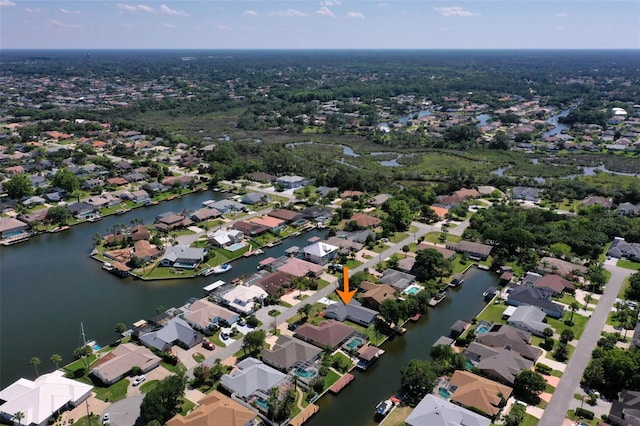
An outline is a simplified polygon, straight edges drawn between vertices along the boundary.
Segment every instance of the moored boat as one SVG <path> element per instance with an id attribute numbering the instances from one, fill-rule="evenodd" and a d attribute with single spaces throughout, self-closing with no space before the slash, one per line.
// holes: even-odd
<path id="1" fill-rule="evenodd" d="M 221 274 L 226 272 L 232 269 L 232 265 L 227 263 L 220 265 L 213 268 L 213 273 L 217 274 Z"/>
<path id="2" fill-rule="evenodd" d="M 210 267 L 205 269 L 199 274 L 206 277 L 214 273 L 216 268 Z"/>
<path id="3" fill-rule="evenodd" d="M 394 406 L 394 403 L 390 400 L 392 399 L 388 399 L 378 403 L 375 408 L 375 416 L 380 419 L 386 417 Z"/>

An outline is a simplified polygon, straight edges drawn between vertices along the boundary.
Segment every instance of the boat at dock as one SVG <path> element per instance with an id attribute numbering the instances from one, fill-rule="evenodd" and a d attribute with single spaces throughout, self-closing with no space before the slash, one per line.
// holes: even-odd
<path id="1" fill-rule="evenodd" d="M 419 313 L 418 313 L 414 315 L 409 318 L 412 322 L 416 322 L 421 318 L 421 314 Z"/>
<path id="2" fill-rule="evenodd" d="M 217 274 L 221 274 L 229 271 L 232 269 L 232 265 L 228 263 L 226 263 L 221 265 L 220 265 L 213 268 L 213 272 L 211 273 Z"/>
<path id="3" fill-rule="evenodd" d="M 102 270 L 103 269 L 110 272 L 113 271 L 114 267 L 111 263 L 107 262 L 104 262 L 102 266 Z"/>
<path id="4" fill-rule="evenodd" d="M 123 215 L 131 211 L 131 209 L 122 208 L 115 211 L 116 216 L 117 215 Z"/>
<path id="5" fill-rule="evenodd" d="M 392 399 L 388 399 L 378 403 L 375 408 L 375 414 L 376 418 L 381 419 L 387 416 L 390 412 L 394 406 L 394 403 L 390 400 Z"/>
<path id="6" fill-rule="evenodd" d="M 215 272 L 215 268 L 214 267 L 210 267 L 205 269 L 204 269 L 199 275 L 207 277 Z"/>
<path id="7" fill-rule="evenodd" d="M 463 275 L 459 274 L 455 276 L 454 276 L 450 284 L 448 284 L 452 287 L 457 287 L 463 284 L 464 280 L 464 279 Z"/>
<path id="8" fill-rule="evenodd" d="M 447 294 L 446 292 L 439 292 L 441 293 L 437 293 L 434 297 L 430 299 L 429 304 L 429 306 L 433 307 L 437 305 L 445 299 Z"/>

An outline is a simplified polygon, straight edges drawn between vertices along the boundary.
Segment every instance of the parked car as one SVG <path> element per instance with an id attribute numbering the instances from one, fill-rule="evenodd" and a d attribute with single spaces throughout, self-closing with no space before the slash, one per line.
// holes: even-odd
<path id="1" fill-rule="evenodd" d="M 243 318 L 239 318 L 237 322 L 237 325 L 242 326 L 244 326 L 246 323 L 244 319 Z"/>
<path id="2" fill-rule="evenodd" d="M 110 422 L 110 420 L 109 413 L 105 413 L 103 416 L 102 420 L 102 424 L 109 424 Z"/>
<path id="3" fill-rule="evenodd" d="M 228 334 L 223 332 L 223 333 L 220 334 L 220 338 L 223 340 L 225 340 L 229 339 L 229 335 Z"/>
<path id="4" fill-rule="evenodd" d="M 135 378 L 133 382 L 133 386 L 137 386 L 139 385 L 146 380 L 146 376 L 144 374 L 136 377 Z"/>
<path id="5" fill-rule="evenodd" d="M 202 347 L 208 350 L 213 350 L 215 349 L 215 345 L 213 345 L 210 341 L 206 340 L 203 340 L 202 345 Z"/>

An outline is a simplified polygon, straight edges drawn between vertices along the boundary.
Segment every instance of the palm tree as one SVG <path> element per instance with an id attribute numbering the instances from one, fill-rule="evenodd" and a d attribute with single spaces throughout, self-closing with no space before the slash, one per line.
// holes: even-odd
<path id="1" fill-rule="evenodd" d="M 570 304 L 571 316 L 569 322 L 569 323 L 573 324 L 573 320 L 574 314 L 577 309 L 579 309 L 579 306 L 577 302 L 573 302 Z"/>
<path id="2" fill-rule="evenodd" d="M 122 340 L 121 339 L 122 333 L 127 330 L 127 328 L 126 324 L 122 323 L 117 323 L 114 330 L 118 335 L 118 341 Z"/>
<path id="3" fill-rule="evenodd" d="M 59 367 L 59 362 L 63 361 L 61 355 L 56 353 L 51 356 L 50 360 L 55 364 L 57 370 Z"/>
<path id="4" fill-rule="evenodd" d="M 38 370 L 37 366 L 41 364 L 41 360 L 37 357 L 32 357 L 29 363 L 34 368 L 36 372 L 36 376 L 39 376 Z"/>
<path id="5" fill-rule="evenodd" d="M 21 420 L 25 418 L 25 414 L 21 411 L 17 411 L 13 416 L 17 421 L 20 426 L 21 424 Z"/>

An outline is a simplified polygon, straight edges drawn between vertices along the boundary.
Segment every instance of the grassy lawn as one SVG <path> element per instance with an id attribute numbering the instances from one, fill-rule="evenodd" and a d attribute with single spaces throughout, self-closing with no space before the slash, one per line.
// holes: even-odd
<path id="1" fill-rule="evenodd" d="M 203 354 L 195 352 L 192 356 L 193 359 L 198 363 L 202 362 L 206 357 Z"/>
<path id="2" fill-rule="evenodd" d="M 493 303 L 488 304 L 485 308 L 477 317 L 478 320 L 483 320 L 491 322 L 503 323 L 502 316 L 507 306 L 505 303 L 502 302 L 497 304 Z"/>
<path id="3" fill-rule="evenodd" d="M 564 321 L 547 317 L 547 322 L 554 330 L 556 334 L 561 334 L 564 329 L 570 329 L 574 332 L 576 340 L 580 338 L 587 324 L 588 318 L 577 314 L 574 314 L 573 318 L 574 326 L 569 326 L 564 323 Z M 565 315 L 565 319 L 569 319 L 572 313 L 568 312 Z"/>
<path id="4" fill-rule="evenodd" d="M 210 337 L 207 337 L 207 339 L 211 342 L 217 347 L 226 347 L 226 345 L 220 338 L 220 332 L 219 330 L 216 334 Z"/>
<path id="5" fill-rule="evenodd" d="M 323 390 L 327 390 L 330 387 L 336 382 L 338 381 L 341 376 L 337 373 L 334 371 L 330 369 L 328 374 L 327 375 L 324 380 L 324 386 Z"/>
<path id="6" fill-rule="evenodd" d="M 175 374 L 179 374 L 180 372 L 184 372 L 187 370 L 186 369 L 183 365 L 179 363 L 176 365 L 172 365 L 163 361 L 162 360 L 161 364 L 164 368 L 171 372 Z"/>
<path id="7" fill-rule="evenodd" d="M 561 298 L 553 299 L 556 301 L 567 305 L 570 306 L 570 304 L 577 301 L 574 295 L 572 295 L 567 293 L 563 293 Z M 581 305 L 580 303 L 577 304 Z"/>
<path id="8" fill-rule="evenodd" d="M 381 344 L 388 336 L 388 334 L 385 334 L 380 331 L 376 329 L 374 324 L 366 328 L 358 324 L 353 323 L 345 320 L 345 324 L 347 324 L 353 328 L 366 335 L 367 335 L 371 344 L 377 346 Z M 391 333 L 391 330 L 388 332 Z"/>
<path id="9" fill-rule="evenodd" d="M 624 299 L 626 297 L 624 296 L 627 290 L 630 286 L 630 281 L 628 276 L 624 281 L 622 285 L 618 294 L 618 298 Z"/>
<path id="10" fill-rule="evenodd" d="M 525 413 L 523 419 L 523 420 L 520 424 L 520 426 L 537 426 L 539 422 L 539 419 L 529 414 Z"/>
<path id="11" fill-rule="evenodd" d="M 181 415 L 186 416 L 194 407 L 195 409 L 196 404 L 187 399 L 183 398 L 181 403 L 180 406 L 180 411 Z"/>
<path id="12" fill-rule="evenodd" d="M 384 420 L 384 426 L 405 426 L 405 421 L 413 409 L 407 406 L 397 406 Z"/>
<path id="13" fill-rule="evenodd" d="M 318 290 L 320 290 L 331 284 L 331 283 L 325 280 L 319 279 L 317 280 L 316 280 L 318 284 Z"/>
<path id="14" fill-rule="evenodd" d="M 159 382 L 159 380 L 153 380 L 149 381 L 144 383 L 145 384 L 140 385 L 140 392 L 145 394 L 152 390 L 156 387 Z"/>
<path id="15" fill-rule="evenodd" d="M 458 274 L 464 271 L 471 263 L 471 261 L 456 257 L 452 262 L 451 260 L 451 264 L 453 268 L 453 275 Z"/>
<path id="16" fill-rule="evenodd" d="M 354 260 L 349 259 L 346 264 L 345 267 L 346 265 L 349 269 L 353 269 L 362 264 L 361 263 L 361 262 Z"/>
<path id="17" fill-rule="evenodd" d="M 640 270 L 640 263 L 631 261 L 625 259 L 621 259 L 617 261 L 617 266 L 622 268 L 631 269 L 636 271 Z"/>
<path id="18" fill-rule="evenodd" d="M 443 244 L 443 243 L 440 238 L 442 236 L 442 232 L 431 232 L 424 235 L 424 241 L 429 242 L 435 244 Z M 457 242 L 461 240 L 461 237 L 455 235 L 449 234 L 447 234 L 446 239 L 446 241 L 451 242 Z"/>
<path id="19" fill-rule="evenodd" d="M 122 379 L 110 386 L 106 387 L 99 387 L 97 386 L 93 389 L 96 393 L 96 397 L 104 401 L 113 402 L 123 399 L 127 396 L 127 388 L 130 383 L 128 379 Z"/>
<path id="20" fill-rule="evenodd" d="M 147 272 L 142 274 L 142 276 L 148 279 L 156 279 L 189 278 L 195 276 L 197 272 L 194 270 L 179 270 L 172 267 L 160 267 L 156 266 L 149 270 L 148 266 L 146 269 Z"/>
<path id="21" fill-rule="evenodd" d="M 73 425 L 78 426 L 85 426 L 96 425 L 100 424 L 100 416 L 96 415 L 93 415 L 90 423 L 88 416 L 83 417 L 81 418 L 77 421 L 73 423 Z"/>
<path id="22" fill-rule="evenodd" d="M 574 421 L 580 420 L 580 421 L 590 425 L 591 426 L 597 426 L 597 424 L 602 420 L 596 416 L 593 420 L 589 420 L 580 418 L 577 417 L 574 410 L 569 410 L 567 413 L 567 418 L 568 418 Z M 588 406 L 583 408 L 587 409 L 585 410 L 589 410 L 591 411 Z"/>
<path id="23" fill-rule="evenodd" d="M 395 232 L 394 235 L 389 238 L 390 242 L 396 244 L 400 242 L 409 236 L 409 234 L 401 232 Z"/>
<path id="24" fill-rule="evenodd" d="M 309 314 L 309 319 L 310 319 L 317 316 L 316 314 L 325 310 L 326 307 L 327 306 L 321 303 L 316 303 L 312 305 L 311 310 Z M 304 317 L 305 316 L 300 314 L 296 314 L 290 318 L 287 322 L 289 324 L 297 323 L 297 322 L 301 321 Z"/>

